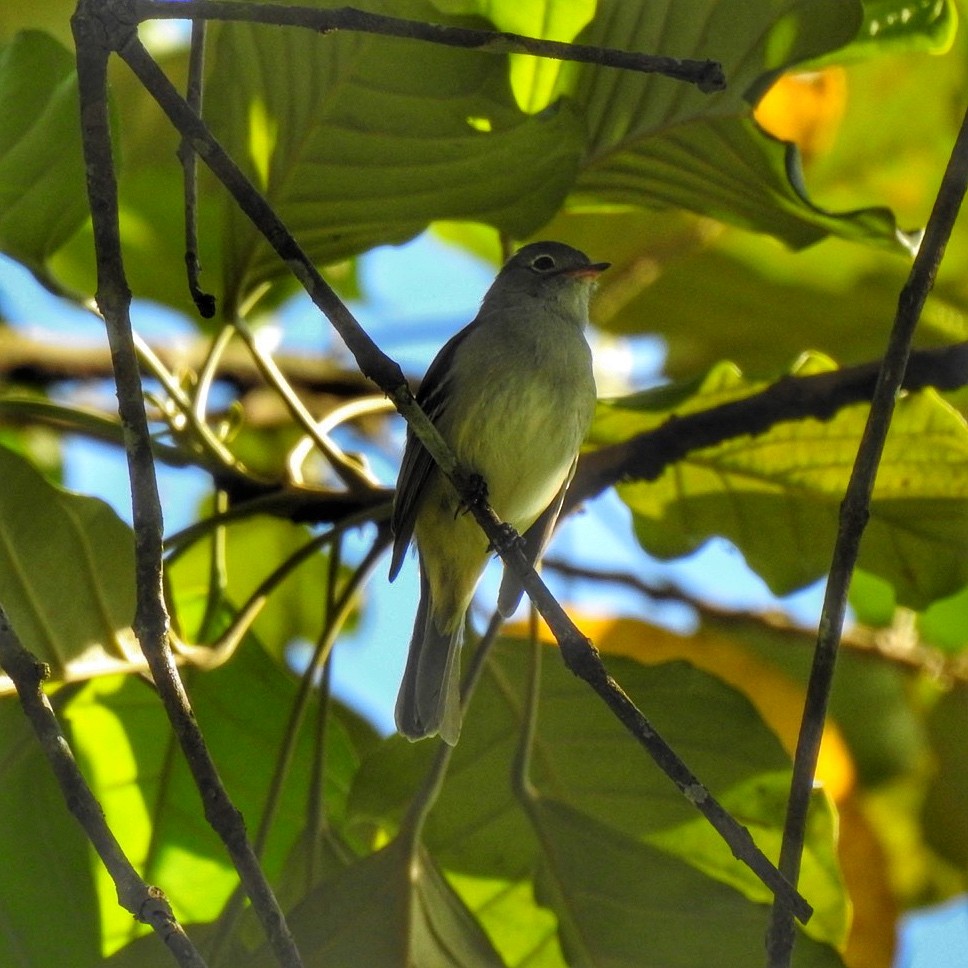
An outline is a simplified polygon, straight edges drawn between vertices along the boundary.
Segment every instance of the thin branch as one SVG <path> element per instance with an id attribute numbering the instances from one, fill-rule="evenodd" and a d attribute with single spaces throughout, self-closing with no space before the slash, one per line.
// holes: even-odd
<path id="1" fill-rule="evenodd" d="M 529 54 L 552 59 L 587 63 L 647 74 L 659 74 L 693 84 L 704 94 L 724 90 L 726 84 L 721 65 L 715 61 L 682 59 L 601 47 L 539 39 L 513 33 L 434 24 L 372 13 L 350 7 L 326 10 L 295 6 L 206 0 L 193 0 L 175 5 L 165 0 L 135 0 L 132 5 L 138 20 L 184 18 L 253 22 L 283 26 L 303 27 L 325 34 L 341 31 L 359 32 L 427 42 L 498 55 L 513 53 Z"/>
<path id="2" fill-rule="evenodd" d="M 268 384 L 272 387 L 282 400 L 297 426 L 301 427 L 304 433 L 312 439 L 335 473 L 352 494 L 367 493 L 378 483 L 367 471 L 341 451 L 319 428 L 318 423 L 286 380 L 282 372 L 273 359 L 271 354 L 264 351 L 259 345 L 257 338 L 243 320 L 239 319 L 234 322 L 235 328 L 250 352 L 254 361 Z"/>
<path id="3" fill-rule="evenodd" d="M 185 249 L 185 259 L 189 291 L 201 317 L 208 319 L 214 317 L 216 310 L 215 297 L 201 289 L 199 284 L 200 264 L 198 256 L 197 211 L 198 194 L 197 187 L 197 160 L 189 141 L 182 138 L 177 154 L 184 171 Z M 201 116 L 202 108 L 204 65 L 204 52 L 206 25 L 205 20 L 195 20 L 192 24 L 188 82 L 186 93 L 186 100 L 195 112 Z"/>
<path id="4" fill-rule="evenodd" d="M 107 824 L 102 809 L 78 767 L 66 738 L 42 686 L 49 673 L 49 668 L 22 646 L 4 611 L 0 607 L 0 664 L 14 683 L 26 716 L 32 726 L 61 790 L 66 805 L 85 832 L 115 884 L 119 904 L 131 913 L 136 920 L 150 926 L 168 948 L 176 962 L 184 968 L 204 968 L 205 962 L 176 919 L 164 894 L 159 888 L 150 886 L 139 876 Z"/>
<path id="5" fill-rule="evenodd" d="M 206 817 L 226 844 L 280 965 L 295 967 L 302 963 L 282 912 L 248 840 L 242 818 L 226 792 L 197 725 L 168 642 L 169 625 L 163 590 L 163 519 L 154 466 L 151 441 L 129 312 L 131 295 L 123 269 L 117 190 L 109 129 L 107 97 L 107 48 L 100 0 L 81 0 L 71 21 L 76 47 L 83 144 L 97 265 L 97 303 L 105 321 L 115 372 L 120 415 L 123 423 L 131 489 L 135 545 L 136 609 L 134 628 L 157 689 L 200 792 Z"/>
<path id="6" fill-rule="evenodd" d="M 18 329 L 5 326 L 0 331 L 0 377 L 5 383 L 44 387 L 59 381 L 112 379 L 113 371 L 109 351 L 100 343 L 66 341 L 60 332 L 47 338 L 38 338 Z M 356 369 L 349 370 L 323 354 L 274 354 L 274 360 L 290 384 L 303 393 L 314 393 L 344 399 L 373 391 L 371 386 Z M 211 352 L 211 339 L 196 338 L 170 345 L 142 343 L 169 373 L 188 370 L 200 373 Z M 246 349 L 240 345 L 229 345 L 221 353 L 215 378 L 229 384 L 240 393 L 261 388 L 264 384 L 263 376 Z"/>
<path id="7" fill-rule="evenodd" d="M 336 597 L 332 586 L 337 577 L 341 534 L 333 536 L 334 544 L 330 557 L 330 584 L 327 589 L 329 605 L 324 624 L 312 656 L 301 676 L 299 687 L 293 701 L 263 805 L 263 810 L 254 840 L 255 851 L 261 857 L 276 817 L 281 796 L 295 755 L 297 742 L 312 691 L 321 667 L 327 663 L 336 640 L 357 603 L 359 591 L 369 578 L 389 543 L 388 529 L 384 530 Z M 217 966 L 228 951 L 227 945 L 243 911 L 244 894 L 238 888 L 229 899 L 219 917 L 216 934 L 208 951 L 213 964 Z M 318 827 L 310 827 L 314 834 Z"/>
<path id="8" fill-rule="evenodd" d="M 628 571 L 585 567 L 557 558 L 546 558 L 541 561 L 544 572 L 587 581 L 620 585 L 653 601 L 679 604 L 695 612 L 704 626 L 710 626 L 738 633 L 768 631 L 793 647 L 816 647 L 816 631 L 793 622 L 781 611 L 757 611 L 716 606 L 670 583 L 653 584 Z M 912 623 L 902 617 L 913 615 L 901 609 L 901 619 L 889 628 L 856 627 L 842 635 L 841 644 L 857 654 L 891 663 L 905 670 L 930 676 L 945 686 L 957 683 L 968 684 L 968 654 L 950 655 L 920 640 Z"/>
<path id="9" fill-rule="evenodd" d="M 735 856 L 747 864 L 775 894 L 781 895 L 803 921 L 810 917 L 811 909 L 756 846 L 747 830 L 734 820 L 695 777 L 606 671 L 597 651 L 570 620 L 531 566 L 519 535 L 500 521 L 482 498 L 473 476 L 459 465 L 450 448 L 416 402 L 399 366 L 378 348 L 324 280 L 272 208 L 214 138 L 202 120 L 193 113 L 132 31 L 117 24 L 112 35 L 117 50 L 182 135 L 190 137 L 195 149 L 266 238 L 340 334 L 364 374 L 374 381 L 392 400 L 488 536 L 496 552 L 516 576 L 559 641 L 562 657 L 571 670 L 589 683 L 693 805 L 698 808 L 729 845 Z"/>
<path id="10" fill-rule="evenodd" d="M 868 419 L 841 507 L 838 531 L 820 619 L 818 636 L 794 763 L 794 771 L 780 855 L 780 869 L 793 885 L 798 882 L 811 790 L 830 694 L 851 576 L 858 556 L 861 539 L 868 517 L 874 483 L 899 391 L 902 386 L 913 336 L 968 186 L 968 116 L 966 112 L 950 158 L 922 242 L 900 297 L 885 356 L 879 372 Z M 780 897 L 775 900 L 767 938 L 768 968 L 789 968 L 795 936 L 791 916 Z"/>
<path id="11" fill-rule="evenodd" d="M 872 400 L 882 362 L 876 361 L 806 376 L 787 376 L 749 396 L 695 413 L 671 416 L 659 426 L 620 443 L 600 448 L 582 456 L 565 500 L 563 514 L 623 480 L 656 480 L 666 469 L 693 452 L 746 435 L 755 436 L 767 432 L 779 423 L 808 419 L 829 420 L 847 406 Z M 912 392 L 929 387 L 941 390 L 956 390 L 968 385 L 968 341 L 956 344 L 913 352 L 902 386 Z"/>

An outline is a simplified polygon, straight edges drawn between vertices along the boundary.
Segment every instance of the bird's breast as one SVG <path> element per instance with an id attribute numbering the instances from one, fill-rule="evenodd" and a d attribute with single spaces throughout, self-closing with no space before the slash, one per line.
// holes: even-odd
<path id="1" fill-rule="evenodd" d="M 454 416 L 454 433 L 442 428 L 461 464 L 482 475 L 488 484 L 488 500 L 497 515 L 520 531 L 524 531 L 551 502 L 564 483 L 590 423 L 594 407 L 595 392 L 589 347 L 577 327 L 570 327 L 552 339 L 512 338 L 501 341 L 501 351 L 487 357 L 486 363 L 475 353 L 479 365 L 461 381 L 465 390 L 463 414 Z"/>

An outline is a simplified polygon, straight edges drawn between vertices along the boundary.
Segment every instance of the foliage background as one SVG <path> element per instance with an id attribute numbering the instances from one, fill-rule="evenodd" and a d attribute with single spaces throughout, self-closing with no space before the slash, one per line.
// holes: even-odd
<path id="1" fill-rule="evenodd" d="M 213 128 L 341 293 L 362 299 L 355 256 L 377 244 L 400 242 L 424 230 L 496 262 L 504 238 L 559 237 L 615 264 L 596 304 L 599 341 L 635 354 L 644 333 L 663 337 L 663 386 L 636 393 L 611 374 L 615 400 L 602 406 L 590 448 L 625 439 L 668 418 L 746 395 L 785 374 L 813 372 L 879 357 L 909 263 L 895 230 L 923 226 L 963 109 L 965 42 L 953 4 L 836 3 L 647 5 L 638 3 L 406 3 L 391 12 L 423 19 L 488 17 L 500 29 L 723 61 L 731 86 L 712 98 L 669 80 L 350 35 L 326 38 L 237 24 L 210 31 L 205 112 Z M 264 858 L 311 963 L 640 964 L 750 963 L 759 957 L 768 896 L 551 654 L 545 656 L 530 788 L 512 785 L 509 766 L 525 711 L 526 651 L 512 629 L 491 658 L 441 795 L 418 848 L 400 835 L 433 750 L 379 735 L 346 706 L 311 692 L 302 730 L 290 720 L 300 685 L 285 658 L 293 641 L 316 641 L 329 615 L 321 590 L 359 563 L 317 554 L 278 588 L 251 627 L 237 625 L 238 610 L 266 575 L 342 512 L 303 510 L 339 489 L 327 468 L 307 462 L 302 486 L 285 472 L 301 430 L 249 382 L 219 381 L 202 414 L 241 467 L 172 414 L 178 391 L 200 400 L 197 361 L 150 365 L 153 415 L 160 440 L 221 483 L 196 514 L 264 480 L 281 484 L 282 514 L 244 518 L 171 562 L 168 590 L 193 704 L 226 784 L 255 831 L 286 742 L 292 750 Z M 965 645 L 968 640 L 968 449 L 963 392 L 922 392 L 902 402 L 885 457 L 852 598 L 857 621 L 840 662 L 801 887 L 818 911 L 797 946 L 797 965 L 890 965 L 897 914 L 965 890 Z M 225 914 L 236 876 L 208 827 L 154 694 L 133 674 L 131 531 L 101 502 L 60 489 L 64 440 L 121 438 L 108 408 L 92 407 L 77 357 L 58 371 L 50 338 L 28 366 L 7 365 L 0 410 L 3 421 L 0 598 L 20 636 L 64 681 L 53 697 L 79 759 L 127 853 L 205 945 L 224 931 L 219 963 L 262 963 L 254 923 Z M 734 613 L 671 589 L 693 620 L 673 635 L 641 604 L 628 616 L 578 617 L 623 685 L 769 854 L 776 851 L 812 636 L 762 614 Z M 775 594 L 786 595 L 823 575 L 864 411 L 854 406 L 826 422 L 805 421 L 690 455 L 655 482 L 620 486 L 641 552 L 672 562 L 726 537 Z M 6 4 L 0 16 L 0 247 L 71 304 L 94 292 L 66 4 Z M 1 871 L 2 963 L 108 965 L 166 963 L 167 955 L 117 908 L 113 887 L 73 825 L 14 700 L 3 698 Z M 135 294 L 186 315 L 196 339 L 213 339 L 238 313 L 267 333 L 293 287 L 255 230 L 206 176 L 199 223 L 204 284 L 219 296 L 220 317 L 198 320 L 184 287 L 178 139 L 121 64 L 112 73 L 126 265 Z M 923 347 L 966 340 L 966 229 L 956 230 L 918 335 Z M 312 372 L 289 370 L 316 415 L 366 392 L 333 345 Z M 382 459 L 395 438 L 380 417 L 340 441 Z M 183 84 L 187 53 L 179 46 L 159 54 L 170 77 Z M 21 328 L 7 326 L 8 359 L 24 348 Z M 375 491 L 364 507 L 375 520 L 387 493 Z"/>

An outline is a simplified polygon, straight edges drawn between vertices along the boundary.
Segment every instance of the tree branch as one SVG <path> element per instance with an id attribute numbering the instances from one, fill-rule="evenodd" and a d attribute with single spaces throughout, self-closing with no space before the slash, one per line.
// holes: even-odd
<path id="1" fill-rule="evenodd" d="M 514 33 L 434 24 L 372 13 L 350 7 L 326 10 L 295 6 L 207 0 L 191 0 L 176 5 L 166 0 L 135 0 L 131 5 L 139 21 L 151 19 L 205 19 L 253 22 L 283 26 L 297 26 L 327 34 L 342 30 L 422 41 L 492 54 L 522 53 L 560 60 L 588 63 L 642 73 L 656 73 L 696 85 L 701 92 L 710 93 L 725 89 L 726 83 L 721 66 L 718 62 L 683 59 L 533 38 Z"/>
<path id="2" fill-rule="evenodd" d="M 76 49 L 82 132 L 90 209 L 92 214 L 97 268 L 97 303 L 105 321 L 114 369 L 131 484 L 137 599 L 134 628 L 157 689 L 200 792 L 206 817 L 226 844 L 280 964 L 294 968 L 302 963 L 283 915 L 246 836 L 244 822 L 226 792 L 197 725 L 168 643 L 168 620 L 163 591 L 163 518 L 154 467 L 151 441 L 129 312 L 131 296 L 123 270 L 117 191 L 110 138 L 107 99 L 107 64 L 111 43 L 134 32 L 134 24 L 107 22 L 103 6 L 96 0 L 81 0 L 72 19 Z"/>
<path id="3" fill-rule="evenodd" d="M 760 392 L 744 398 L 684 416 L 670 416 L 662 425 L 617 444 L 600 448 L 581 457 L 575 477 L 566 496 L 563 514 L 610 487 L 625 480 L 655 480 L 669 467 L 691 453 L 745 435 L 755 436 L 766 432 L 781 422 L 809 419 L 828 420 L 849 405 L 873 400 L 881 362 L 872 362 L 814 375 L 784 377 Z M 968 385 L 968 341 L 952 345 L 912 352 L 902 387 L 910 391 L 933 387 L 940 390 L 954 390 Z"/>
<path id="4" fill-rule="evenodd" d="M 877 377 L 870 412 L 841 507 L 838 532 L 832 558 L 796 753 L 779 866 L 791 883 L 798 883 L 810 795 L 830 694 L 850 582 L 868 517 L 873 486 L 899 391 L 902 386 L 914 333 L 968 185 L 968 117 L 966 113 L 951 155 L 923 239 L 900 297 L 887 349 Z M 768 968 L 789 968 L 795 938 L 791 914 L 780 898 L 775 899 L 767 938 Z"/>
<path id="5" fill-rule="evenodd" d="M 168 948 L 176 962 L 184 968 L 205 968 L 205 962 L 176 919 L 164 894 L 159 888 L 150 886 L 140 877 L 106 823 L 102 809 L 79 769 L 42 684 L 50 670 L 24 647 L 9 622 L 7 615 L 0 606 L 0 665 L 14 683 L 26 716 L 32 726 L 61 790 L 66 805 L 85 832 L 116 886 L 118 902 L 140 922 L 150 926 Z"/>
<path id="6" fill-rule="evenodd" d="M 760 634 L 766 631 L 793 647 L 815 647 L 816 635 L 813 630 L 794 623 L 782 611 L 757 611 L 746 609 L 733 609 L 716 606 L 670 583 L 653 584 L 642 580 L 638 574 L 629 571 L 592 568 L 576 565 L 563 559 L 547 558 L 542 560 L 542 570 L 566 577 L 600 583 L 616 584 L 656 602 L 679 604 L 694 611 L 703 625 L 721 629 L 742 636 L 749 633 Z M 888 662 L 910 672 L 926 675 L 945 684 L 959 683 L 968 685 L 968 654 L 950 655 L 920 640 L 915 629 L 902 625 L 886 628 L 856 627 L 842 636 L 841 645 L 849 647 L 855 653 Z"/>

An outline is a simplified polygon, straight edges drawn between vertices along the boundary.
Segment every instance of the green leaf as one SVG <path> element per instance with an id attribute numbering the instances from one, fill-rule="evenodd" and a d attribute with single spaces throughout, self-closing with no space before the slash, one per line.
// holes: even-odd
<path id="1" fill-rule="evenodd" d="M 965 588 L 949 598 L 937 601 L 918 616 L 918 628 L 921 636 L 931 644 L 949 653 L 956 654 L 964 651 L 968 646 L 968 588 Z"/>
<path id="2" fill-rule="evenodd" d="M 0 867 L 0 964 L 14 968 L 64 964 L 67 957 L 72 968 L 100 968 L 100 933 L 91 848 L 67 806 L 34 734 L 16 701 L 8 698 L 0 702 L 0 827 L 0 850 L 5 861 Z M 56 909 L 57 917 L 41 916 Z"/>
<path id="3" fill-rule="evenodd" d="M 306 963 L 349 968 L 365 965 L 375 968 L 394 968 L 401 965 L 456 966 L 499 966 L 503 964 L 482 931 L 423 849 L 412 850 L 408 843 L 398 839 L 380 851 L 362 859 L 335 878 L 323 884 L 289 915 L 288 921 Z M 277 962 L 264 948 L 244 964 L 245 968 L 269 968 Z"/>
<path id="4" fill-rule="evenodd" d="M 645 550 L 665 560 L 690 554 L 715 535 L 727 538 L 741 550 L 749 564 L 777 594 L 784 594 L 816 580 L 827 571 L 838 524 L 838 512 L 866 419 L 866 406 L 848 406 L 827 422 L 812 420 L 781 424 L 754 438 L 743 437 L 695 452 L 664 472 L 657 481 L 620 484 L 618 493 L 633 510 L 636 533 Z M 859 567 L 892 583 L 900 602 L 918 609 L 968 584 L 968 561 L 963 552 L 968 536 L 968 430 L 962 417 L 930 390 L 900 400 L 877 476 L 869 520 L 860 551 Z M 658 425 L 674 413 L 685 414 L 747 396 L 761 387 L 743 379 L 735 368 L 724 363 L 697 385 L 668 388 L 603 405 L 592 439 L 600 444 L 625 439 Z M 829 367 L 829 363 L 805 357 L 794 373 Z"/>
<path id="5" fill-rule="evenodd" d="M 0 249 L 43 277 L 47 258 L 75 233 L 87 215 L 87 196 L 80 137 L 77 83 L 72 54 L 51 37 L 38 31 L 22 32 L 0 50 Z"/>
<path id="6" fill-rule="evenodd" d="M 662 336 L 666 351 L 663 373 L 673 378 L 691 377 L 727 358 L 749 373 L 779 374 L 806 349 L 827 353 L 843 364 L 864 362 L 881 357 L 909 266 L 905 261 L 838 238 L 830 238 L 797 253 L 777 246 L 774 239 L 720 227 L 681 213 L 634 212 L 608 216 L 568 216 L 555 220 L 548 234 L 565 239 L 587 252 L 607 255 L 615 267 L 603 276 L 593 307 L 593 321 L 608 332 L 631 336 L 646 334 Z M 968 321 L 960 307 L 963 295 L 951 292 L 931 296 L 919 325 L 918 342 L 923 346 L 968 339 Z"/>
<path id="7" fill-rule="evenodd" d="M 424 842 L 484 924 L 502 956 L 511 964 L 524 963 L 538 951 L 546 964 L 556 964 L 545 918 L 533 916 L 526 888 L 543 858 L 548 831 L 524 809 L 511 790 L 510 770 L 522 721 L 528 650 L 522 641 L 500 640 L 488 661 L 485 675 L 472 702 L 439 799 L 427 822 Z M 543 650 L 541 695 L 531 780 L 541 797 L 550 796 L 636 842 L 692 837 L 694 855 L 679 858 L 699 870 L 711 886 L 717 879 L 747 889 L 751 886 L 728 851 L 713 860 L 712 834 L 695 810 L 635 744 L 597 698 L 565 669 L 554 650 Z M 608 668 L 663 735 L 717 797 L 724 798 L 768 849 L 775 848 L 784 819 L 777 806 L 782 775 L 789 784 L 789 759 L 748 700 L 722 682 L 683 663 L 648 666 L 609 655 Z M 432 754 L 394 736 L 365 760 L 350 792 L 350 815 L 392 831 L 404 812 Z M 829 937 L 843 934 L 844 892 L 832 864 L 832 821 L 827 804 L 819 804 L 818 820 L 811 829 L 808 862 L 811 902 L 826 913 L 817 929 Z M 510 895 L 519 905 L 517 918 L 506 926 L 499 914 Z M 567 889 L 579 895 L 586 886 L 578 874 Z M 595 643 L 608 653 L 610 636 L 604 632 Z M 649 626 L 636 625 L 644 642 L 648 642 Z M 758 887 L 749 891 L 756 899 L 763 895 Z M 694 903 L 701 909 L 703 892 Z"/>
<path id="8" fill-rule="evenodd" d="M 544 856 L 536 889 L 540 900 L 556 912 L 567 964 L 626 966 L 637 968 L 693 968 L 697 965 L 740 965 L 756 963 L 762 956 L 769 907 L 751 904 L 733 889 L 709 881 L 689 865 L 647 845 L 641 844 L 563 803 L 541 797 L 532 808 L 543 835 Z M 795 945 L 793 963 L 798 968 L 837 968 L 844 965 L 835 949 L 801 937 Z"/>
<path id="9" fill-rule="evenodd" d="M 217 552 L 223 575 L 219 596 L 234 609 L 241 609 L 264 581 L 277 569 L 308 544 L 314 537 L 308 528 L 275 518 L 260 516 L 229 524 Z M 296 566 L 269 595 L 251 627 L 265 648 L 280 661 L 284 660 L 287 648 L 295 642 L 315 642 L 325 622 L 326 589 L 329 581 L 328 555 L 321 549 Z M 213 629 L 199 629 L 212 583 L 212 541 L 200 540 L 170 565 L 169 576 L 175 595 L 179 623 L 193 639 L 200 635 L 210 640 Z"/>
<path id="10" fill-rule="evenodd" d="M 496 29 L 536 38 L 571 43 L 595 16 L 598 0 L 533 0 L 523 3 L 512 0 L 431 0 L 436 8 L 451 15 L 476 13 L 490 19 Z M 552 101 L 560 67 L 559 63 L 549 59 L 513 53 L 510 58 L 510 73 L 511 85 L 521 110 L 534 113 L 547 107 Z"/>
<path id="11" fill-rule="evenodd" d="M 819 790 L 814 796 L 808 818 L 809 833 L 797 888 L 814 905 L 814 914 L 804 929 L 805 933 L 816 940 L 839 946 L 846 942 L 849 925 L 849 912 L 836 852 L 836 814 Z M 744 896 L 767 905 L 772 903 L 773 893 L 744 865 L 736 864 L 729 848 L 703 817 L 695 817 L 676 827 L 649 836 L 648 843 L 682 860 L 689 865 L 742 892 Z M 772 859 L 779 858 L 787 802 L 790 792 L 790 776 L 787 770 L 772 775 L 763 774 L 727 792 L 721 803 L 752 834 L 757 845 Z"/>
<path id="12" fill-rule="evenodd" d="M 0 450 L 0 599 L 21 642 L 38 658 L 49 664 L 54 679 L 76 679 L 115 672 L 141 663 L 141 656 L 131 628 L 135 607 L 133 534 L 109 506 L 97 499 L 70 493 L 47 482 L 26 460 L 4 448 Z M 13 690 L 8 678 L 0 678 L 0 692 Z"/>
<path id="13" fill-rule="evenodd" d="M 765 135 L 752 120 L 750 107 L 782 70 L 843 45 L 855 36 L 861 21 L 861 4 L 829 0 L 725 6 L 702 0 L 677 3 L 674 16 L 647 15 L 638 3 L 602 3 L 597 18 L 579 39 L 585 43 L 660 53 L 680 58 L 713 59 L 723 64 L 728 89 L 711 95 L 665 77 L 591 67 L 563 72 L 562 90 L 574 97 L 588 123 L 589 133 L 579 178 L 568 199 L 571 211 L 605 211 L 628 207 L 680 207 L 778 237 L 794 248 L 810 245 L 830 233 L 897 249 L 898 243 L 893 215 L 882 208 L 833 215 L 812 203 L 805 193 L 797 148 Z"/>
<path id="14" fill-rule="evenodd" d="M 836 60 L 875 56 L 891 50 L 927 52 L 937 54 L 946 52 L 953 43 L 958 24 L 958 11 L 952 0 L 863 0 L 864 19 L 855 40 L 836 55 Z"/>
<path id="15" fill-rule="evenodd" d="M 212 55 L 214 64 L 206 94 L 206 114 L 220 140 L 266 196 L 313 261 L 325 264 L 380 243 L 404 241 L 420 232 L 432 219 L 470 219 L 486 221 L 520 238 L 551 217 L 572 182 L 581 149 L 581 124 L 565 104 L 532 117 L 518 109 L 510 90 L 505 60 L 491 55 L 383 37 L 347 34 L 320 37 L 307 32 L 236 24 L 220 31 Z M 280 277 L 286 270 L 250 221 L 229 201 L 225 215 L 223 276 L 227 301 L 234 306 L 245 301 L 263 283 Z M 392 14 L 418 19 L 441 19 L 429 4 L 413 0 L 393 5 Z"/>
<path id="16" fill-rule="evenodd" d="M 237 875 L 220 840 L 206 822 L 198 794 L 156 694 L 135 678 L 112 677 L 87 683 L 64 711 L 76 755 L 103 807 L 109 825 L 146 881 L 163 888 L 180 920 L 188 923 L 214 920 L 237 883 Z M 185 676 L 196 716 L 229 794 L 246 819 L 250 834 L 257 828 L 297 688 L 296 682 L 249 640 L 231 662 L 210 672 L 191 671 Z M 287 782 L 263 859 L 268 876 L 277 877 L 294 845 L 305 835 L 312 764 L 318 755 L 310 729 L 303 729 L 297 740 Z M 337 707 L 327 721 L 325 804 L 328 819 L 338 827 L 342 824 L 349 781 L 356 770 L 361 750 L 351 737 L 361 735 L 353 718 Z M 127 943 L 140 930 L 117 904 L 114 886 L 101 871 L 98 880 L 105 951 L 109 953 Z M 309 699 L 309 719 L 318 709 L 318 696 Z"/>

